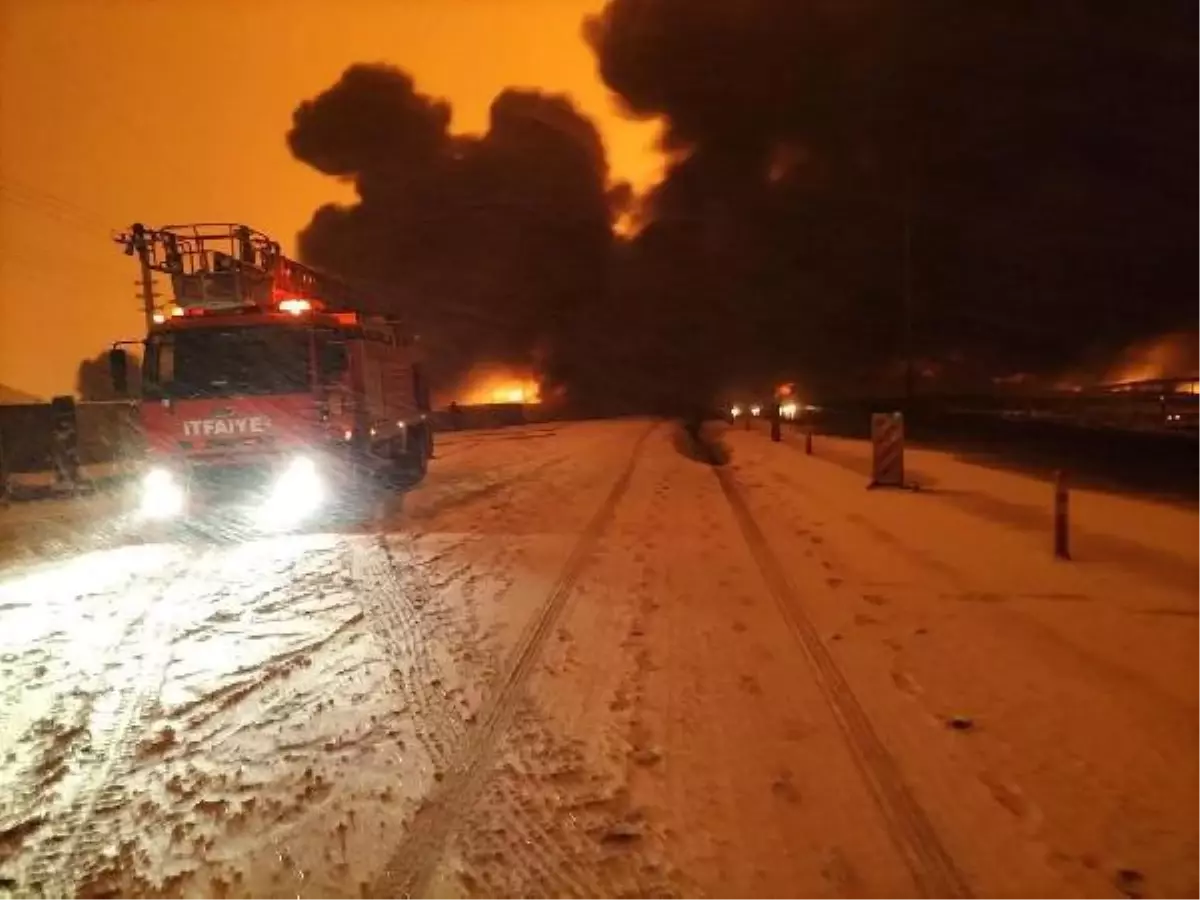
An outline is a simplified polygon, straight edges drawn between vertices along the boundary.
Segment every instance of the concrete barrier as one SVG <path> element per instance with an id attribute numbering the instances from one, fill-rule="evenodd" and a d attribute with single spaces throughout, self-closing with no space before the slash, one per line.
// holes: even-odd
<path id="1" fill-rule="evenodd" d="M 531 417 L 526 414 L 527 407 L 522 404 L 489 404 L 483 405 L 460 406 L 453 410 L 449 409 L 439 410 L 431 413 L 430 418 L 436 431 L 450 432 L 458 430 L 480 430 L 529 424 Z"/>
<path id="2" fill-rule="evenodd" d="M 53 468 L 53 444 L 54 414 L 50 403 L 40 404 L 20 404 L 0 406 L 0 477 L 14 474 L 47 471 Z"/>
<path id="3" fill-rule="evenodd" d="M 55 425 L 55 411 L 50 403 L 0 405 L 0 484 L 6 483 L 8 477 L 48 472 L 55 469 L 54 443 Z M 80 402 L 75 404 L 75 437 L 79 464 L 86 467 L 119 462 L 138 452 L 142 442 L 136 426 L 135 408 L 131 403 L 123 402 Z"/>

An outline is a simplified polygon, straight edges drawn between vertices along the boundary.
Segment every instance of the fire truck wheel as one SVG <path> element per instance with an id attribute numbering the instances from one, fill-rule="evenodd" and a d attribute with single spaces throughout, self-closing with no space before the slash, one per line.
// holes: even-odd
<path id="1" fill-rule="evenodd" d="M 422 477 L 427 473 L 429 459 L 432 454 L 431 437 L 427 428 L 422 426 L 417 429 L 411 453 L 412 461 L 411 469 Z"/>
<path id="2" fill-rule="evenodd" d="M 396 472 L 402 483 L 412 484 L 421 480 L 427 472 L 428 462 L 431 451 L 429 435 L 427 429 L 423 427 L 414 427 L 410 433 L 408 445 L 405 451 L 397 456 L 395 463 Z"/>

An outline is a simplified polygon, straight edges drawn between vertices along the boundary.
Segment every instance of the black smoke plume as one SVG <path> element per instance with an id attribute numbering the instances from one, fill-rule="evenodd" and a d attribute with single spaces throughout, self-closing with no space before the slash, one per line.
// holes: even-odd
<path id="1" fill-rule="evenodd" d="M 650 199 L 650 224 L 640 241 L 654 271 L 681 275 L 667 291 L 700 298 L 722 319 L 740 313 L 745 330 L 738 368 L 793 366 L 837 382 L 857 372 L 885 373 L 906 353 L 908 324 L 913 355 L 980 376 L 1025 368 L 1053 368 L 1078 355 L 1181 327 L 1196 330 L 1196 4 L 1184 0 L 1139 4 L 1093 0 L 967 3 L 952 0 L 612 0 L 585 28 L 605 80 L 633 113 L 665 121 L 665 146 L 678 160 Z"/>
<path id="2" fill-rule="evenodd" d="M 492 101 L 488 131 L 476 137 L 451 134 L 449 103 L 418 93 L 409 75 L 388 66 L 355 65 L 329 90 L 297 108 L 288 141 L 294 155 L 325 173 L 353 181 L 360 199 L 354 206 L 323 206 L 300 236 L 301 256 L 314 264 L 373 285 L 391 308 L 408 315 L 430 346 L 438 378 L 445 384 L 477 362 L 538 363 L 549 382 L 571 381 L 582 353 L 591 316 L 607 295 L 613 249 L 612 218 L 604 147 L 595 128 L 565 97 L 509 88 Z"/>
<path id="3" fill-rule="evenodd" d="M 575 396 L 639 395 L 665 402 L 743 379 L 799 378 L 812 386 L 899 389 L 907 357 L 942 387 L 980 383 L 1017 371 L 1061 371 L 1077 359 L 1112 352 L 1146 336 L 1196 328 L 1196 6 L 1188 0 L 1135 4 L 1113 0 L 740 0 L 613 0 L 583 27 L 605 81 L 633 115 L 660 119 L 670 163 L 664 180 L 634 202 L 626 186 L 611 186 L 598 132 L 564 97 L 508 89 L 494 100 L 488 130 L 477 137 L 452 134 L 448 103 L 419 93 L 408 75 L 386 66 L 354 66 L 332 88 L 297 109 L 288 142 L 297 158 L 357 186 L 357 204 L 321 208 L 300 237 L 301 253 L 311 263 L 378 284 L 436 345 L 445 378 L 478 361 L 538 361 L 551 381 L 565 384 Z M 631 216 L 642 225 L 633 238 L 614 237 L 613 222 Z"/>

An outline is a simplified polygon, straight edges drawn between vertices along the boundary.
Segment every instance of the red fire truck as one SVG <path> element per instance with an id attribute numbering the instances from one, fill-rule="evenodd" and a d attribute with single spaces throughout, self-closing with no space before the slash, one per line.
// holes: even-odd
<path id="1" fill-rule="evenodd" d="M 218 505 L 223 511 L 236 510 L 265 530 L 278 530 L 302 523 L 358 492 L 364 484 L 413 482 L 424 476 L 434 441 L 429 421 L 429 396 L 417 340 L 396 320 L 373 311 L 381 307 L 341 282 L 282 256 L 278 243 L 245 225 L 201 224 L 150 229 L 138 224 L 117 238 L 130 256 L 138 256 L 147 285 L 155 272 L 169 277 L 173 298 L 170 306 L 154 311 L 143 347 L 139 420 L 147 451 L 137 507 L 146 519 L 171 520 Z M 114 384 L 121 393 L 128 391 L 128 356 L 118 343 L 109 354 Z"/>

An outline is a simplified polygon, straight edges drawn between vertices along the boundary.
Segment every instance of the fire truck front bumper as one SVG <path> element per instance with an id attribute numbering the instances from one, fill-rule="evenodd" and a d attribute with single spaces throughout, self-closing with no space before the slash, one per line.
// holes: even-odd
<path id="1" fill-rule="evenodd" d="M 337 475 L 336 467 L 324 463 L 321 457 L 299 454 L 267 462 L 233 465 L 154 465 L 146 471 L 138 487 L 137 516 L 146 522 L 167 522 L 211 514 L 232 518 L 266 532 L 286 530 L 309 522 L 330 505 L 331 485 Z"/>

